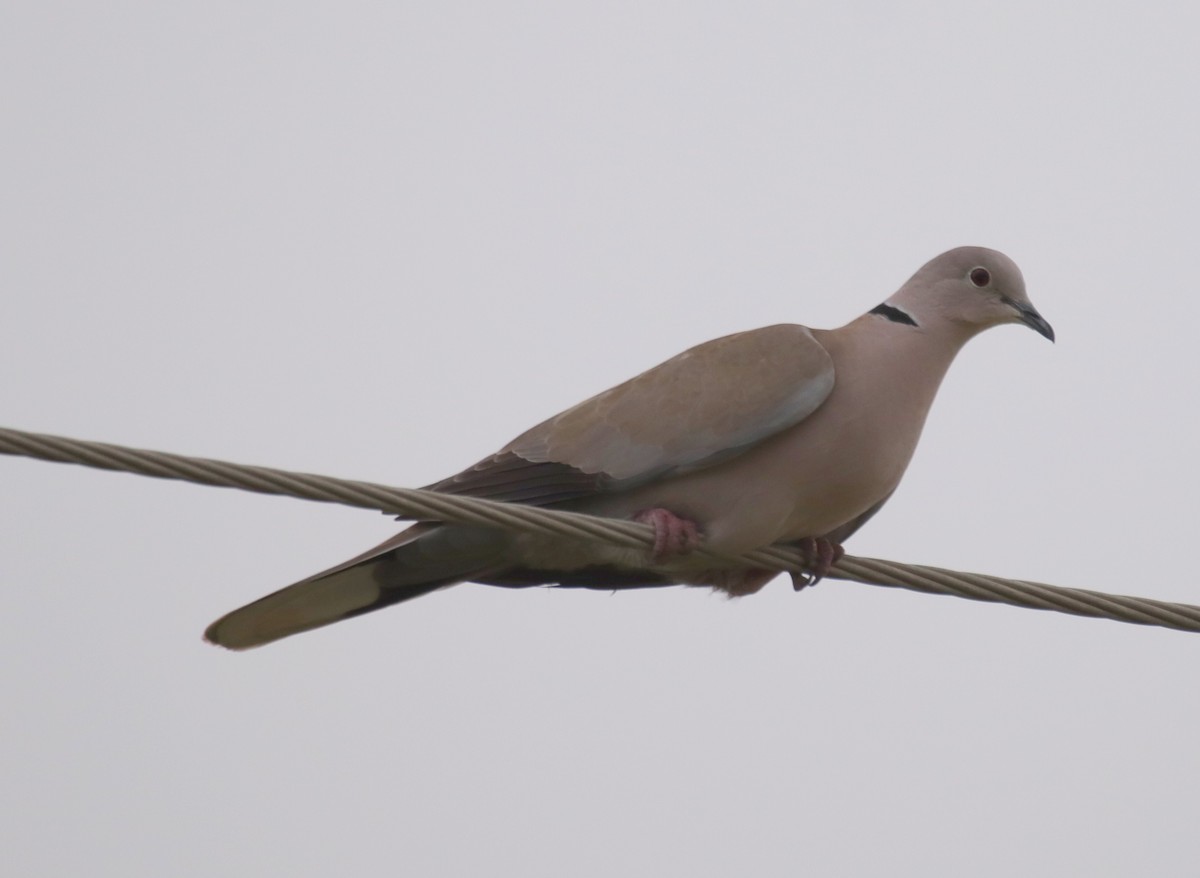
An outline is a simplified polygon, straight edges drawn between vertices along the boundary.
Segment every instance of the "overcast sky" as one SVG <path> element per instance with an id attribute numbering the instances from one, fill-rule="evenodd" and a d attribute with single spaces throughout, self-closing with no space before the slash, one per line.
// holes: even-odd
<path id="1" fill-rule="evenodd" d="M 1023 267 L 1031 298 L 1059 333 L 1058 345 L 1011 326 L 973 340 L 949 373 L 900 492 L 847 547 L 854 553 L 1200 604 L 1193 565 L 1198 475 L 1197 227 L 1200 204 L 1197 15 L 1183 4 L 958 3 L 510 3 L 6 2 L 0 16 L 0 425 L 407 486 L 423 485 L 472 463 L 534 423 L 697 342 L 779 321 L 836 327 L 881 301 L 932 255 L 964 243 L 1001 248 Z M 616 594 L 464 586 L 240 655 L 202 643 L 201 630 L 221 613 L 378 543 L 398 525 L 371 512 L 0 457 L 0 862 L 6 875 L 259 876 L 1194 875 L 1200 806 L 1200 636 L 831 581 L 796 595 L 785 577 L 742 601 L 679 588 Z"/>

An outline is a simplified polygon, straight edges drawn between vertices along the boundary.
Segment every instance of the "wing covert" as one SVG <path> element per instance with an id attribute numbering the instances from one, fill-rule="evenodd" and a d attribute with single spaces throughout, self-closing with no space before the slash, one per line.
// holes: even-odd
<path id="1" fill-rule="evenodd" d="M 433 485 L 432 489 L 537 505 L 560 502 L 600 491 L 617 490 L 726 460 L 766 438 L 803 420 L 824 402 L 834 385 L 834 367 L 829 355 L 806 327 L 792 324 L 779 324 L 715 339 L 692 348 L 622 384 L 598 394 L 523 433 L 494 456 L 457 475 Z"/>

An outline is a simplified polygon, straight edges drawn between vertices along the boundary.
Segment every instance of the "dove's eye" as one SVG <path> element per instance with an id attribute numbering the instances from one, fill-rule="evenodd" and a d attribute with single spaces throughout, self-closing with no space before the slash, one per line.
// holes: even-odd
<path id="1" fill-rule="evenodd" d="M 977 267 L 970 271 L 969 278 L 974 285 L 981 288 L 986 286 L 990 283 L 991 277 L 989 272 L 985 268 Z"/>

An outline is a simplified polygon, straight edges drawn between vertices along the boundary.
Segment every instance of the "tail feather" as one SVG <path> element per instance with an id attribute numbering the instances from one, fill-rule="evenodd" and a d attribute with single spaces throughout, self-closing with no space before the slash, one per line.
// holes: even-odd
<path id="1" fill-rule="evenodd" d="M 208 627 L 204 639 L 233 650 L 248 649 L 413 598 L 497 569 L 508 540 L 504 534 L 479 528 L 418 524 L 371 550 L 336 567 L 282 589 L 227 614 Z"/>

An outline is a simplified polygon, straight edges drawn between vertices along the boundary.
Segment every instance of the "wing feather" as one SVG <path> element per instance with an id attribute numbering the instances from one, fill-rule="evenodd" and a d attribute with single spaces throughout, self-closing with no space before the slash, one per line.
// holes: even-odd
<path id="1" fill-rule="evenodd" d="M 805 326 L 781 324 L 719 338 L 695 347 L 530 429 L 491 457 L 462 472 L 428 487 L 434 490 L 537 505 L 559 503 L 600 492 L 625 489 L 658 478 L 710 466 L 737 455 L 762 440 L 802 421 L 825 401 L 835 383 L 831 357 Z"/>

